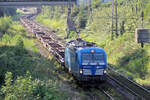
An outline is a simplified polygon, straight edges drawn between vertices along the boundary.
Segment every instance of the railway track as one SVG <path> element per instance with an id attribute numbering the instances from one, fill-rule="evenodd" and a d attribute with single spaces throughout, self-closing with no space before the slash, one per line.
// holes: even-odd
<path id="1" fill-rule="evenodd" d="M 28 32 L 34 34 L 37 39 L 43 44 L 43 47 L 47 49 L 49 53 L 55 57 L 58 62 L 63 66 L 64 66 L 64 52 L 65 46 L 64 42 L 63 42 L 59 40 L 63 40 L 62 39 L 56 35 L 55 30 L 50 30 L 41 25 L 34 20 L 37 14 L 33 14 L 29 15 L 24 15 L 24 16 L 20 18 L 20 23 L 25 27 Z M 149 100 L 150 96 L 150 92 L 141 86 L 125 77 L 121 74 L 112 69 L 113 68 L 108 67 L 108 78 L 107 82 L 113 86 L 114 87 L 129 100 Z M 107 92 L 102 88 L 99 88 L 98 90 L 105 95 L 107 99 L 112 100 L 114 100 L 114 98 Z M 91 94 L 92 100 L 98 100 L 96 95 L 95 94 Z M 89 92 L 91 93 L 90 90 Z"/>
<path id="2" fill-rule="evenodd" d="M 100 91 L 110 100 L 115 100 L 112 95 L 111 95 L 103 89 L 101 88 L 99 88 L 99 92 Z"/>
<path id="3" fill-rule="evenodd" d="M 96 89 L 94 88 L 90 88 L 85 90 L 87 94 L 90 98 L 90 100 L 116 100 L 112 97 L 114 96 L 112 96 L 107 92 L 103 89 L 101 88 Z M 97 95 L 99 94 L 102 96 Z M 96 92 L 95 93 L 95 91 L 96 91 Z"/>
<path id="4" fill-rule="evenodd" d="M 130 100 L 150 100 L 150 91 L 146 89 L 140 85 L 126 77 L 120 73 L 110 67 L 108 67 L 108 72 L 107 77 L 108 75 L 108 81 L 107 79 L 108 83 L 109 83 L 119 90 L 120 92 L 121 93 L 127 98 Z"/>
<path id="5" fill-rule="evenodd" d="M 38 40 L 43 44 L 43 48 L 44 46 L 50 53 L 51 54 L 52 54 L 61 65 L 64 65 L 64 50 L 65 48 L 63 43 L 59 40 L 60 38 L 56 36 L 55 31 L 53 30 L 49 30 L 49 29 L 42 26 L 35 21 L 33 20 L 36 15 L 37 14 L 34 14 L 30 15 L 26 15 L 20 18 L 20 21 L 21 23 L 26 29 L 29 33 L 33 33 Z"/>
<path id="6" fill-rule="evenodd" d="M 60 42 L 61 39 L 56 35 L 55 31 L 51 30 L 50 30 L 47 28 L 41 25 L 34 20 L 34 19 L 36 15 L 37 14 L 33 14 L 31 15 L 26 15 L 20 18 L 20 22 L 26 29 L 28 33 L 30 33 L 34 34 L 37 39 L 43 44 L 43 47 L 47 49 L 51 55 L 53 55 L 60 64 L 64 66 L 64 51 L 65 47 L 63 42 Z M 101 88 L 99 91 L 106 96 L 107 100 L 114 100 L 112 96 L 104 90 Z M 87 92 L 91 99 L 94 100 L 99 100 L 98 96 L 96 96 L 96 94 L 91 93 L 91 90 L 88 90 Z"/>

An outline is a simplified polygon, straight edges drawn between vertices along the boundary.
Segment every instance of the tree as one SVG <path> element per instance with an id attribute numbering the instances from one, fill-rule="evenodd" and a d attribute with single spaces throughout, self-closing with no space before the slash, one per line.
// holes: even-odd
<path id="1" fill-rule="evenodd" d="M 25 100 L 32 100 L 33 98 L 33 90 L 34 90 L 36 85 L 34 81 L 31 80 L 31 76 L 29 72 L 28 71 L 24 77 L 21 76 L 17 77 L 17 79 L 13 82 L 12 83 L 13 78 L 12 80 L 12 74 L 11 72 L 7 72 L 5 78 L 5 85 L 3 85 L 1 90 L 2 92 L 5 96 L 5 100 L 20 100 L 18 99 Z"/>

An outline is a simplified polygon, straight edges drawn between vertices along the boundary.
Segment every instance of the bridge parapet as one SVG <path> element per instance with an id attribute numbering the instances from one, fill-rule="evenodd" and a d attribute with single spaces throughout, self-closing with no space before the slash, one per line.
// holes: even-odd
<path id="1" fill-rule="evenodd" d="M 0 7 L 5 7 L 9 6 L 7 7 L 14 6 L 34 6 L 49 5 L 72 5 L 77 4 L 77 0 L 0 0 Z"/>

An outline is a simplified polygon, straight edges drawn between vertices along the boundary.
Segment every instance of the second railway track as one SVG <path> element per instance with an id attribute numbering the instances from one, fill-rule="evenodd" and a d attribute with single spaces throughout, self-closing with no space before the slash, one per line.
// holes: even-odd
<path id="1" fill-rule="evenodd" d="M 118 87 L 120 92 L 128 98 L 128 99 L 133 100 L 150 100 L 150 91 L 146 89 L 137 83 L 131 80 L 115 70 L 113 68 L 109 67 L 108 68 L 108 75 L 107 73 L 108 79 L 108 83 L 112 84 L 116 89 Z"/>

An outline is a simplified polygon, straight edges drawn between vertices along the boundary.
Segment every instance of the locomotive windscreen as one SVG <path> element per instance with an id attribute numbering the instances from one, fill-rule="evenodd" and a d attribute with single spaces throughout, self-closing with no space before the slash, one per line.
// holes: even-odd
<path id="1" fill-rule="evenodd" d="M 82 65 L 104 65 L 105 64 L 104 61 L 104 53 L 82 53 Z"/>

